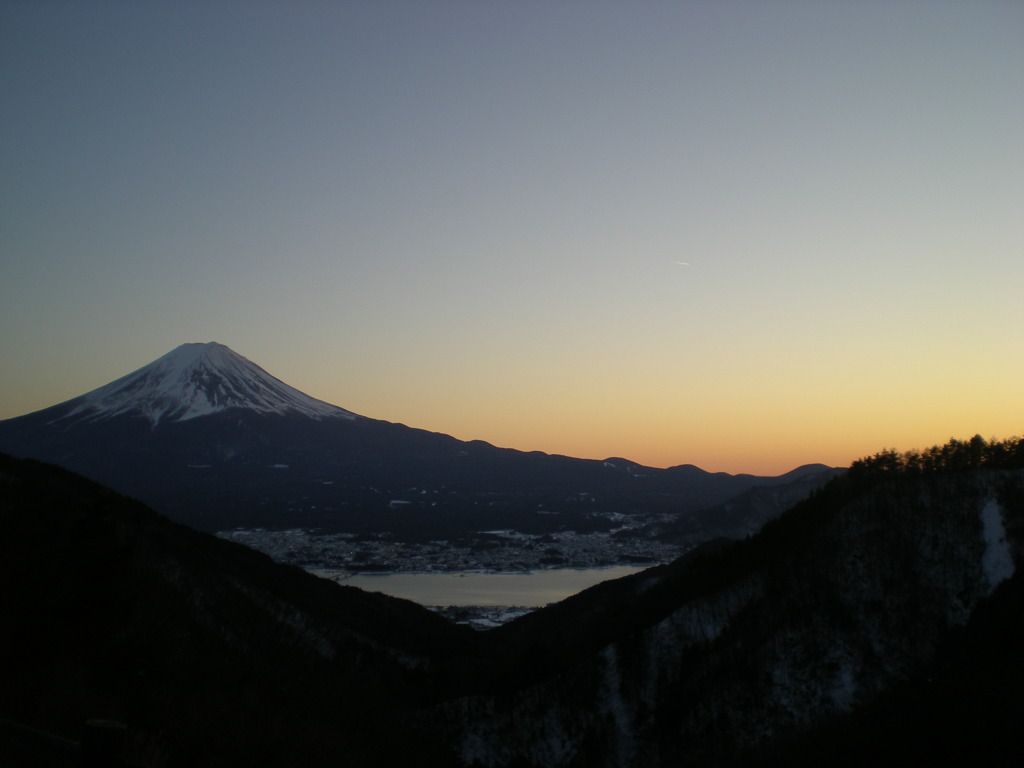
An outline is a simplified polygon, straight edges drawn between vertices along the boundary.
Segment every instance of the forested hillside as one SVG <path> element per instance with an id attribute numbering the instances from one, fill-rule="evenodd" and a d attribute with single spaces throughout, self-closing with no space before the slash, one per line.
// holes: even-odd
<path id="1" fill-rule="evenodd" d="M 897 755 L 904 738 L 921 738 L 925 711 L 940 723 L 957 720 L 956 712 L 998 710 L 1004 719 L 1024 706 L 1019 649 L 1001 642 L 995 625 L 1020 633 L 1023 611 L 1017 567 L 1024 552 L 1024 475 L 1020 440 L 989 444 L 979 438 L 897 457 L 890 451 L 863 461 L 745 541 L 713 543 L 675 563 L 596 588 L 496 631 L 487 638 L 507 655 L 475 693 L 441 708 L 467 764 L 569 766 L 738 765 L 824 750 L 832 738 L 850 745 L 863 730 L 890 740 Z M 1021 755 L 1016 742 L 1000 732 L 997 717 L 983 739 L 960 728 L 939 729 L 932 737 L 937 752 L 955 748 L 994 756 Z M 922 708 L 927 680 L 955 680 L 973 665 L 980 668 L 976 686 L 957 699 L 949 682 L 929 708 Z M 940 700 L 957 705 L 947 712 L 935 706 Z"/>

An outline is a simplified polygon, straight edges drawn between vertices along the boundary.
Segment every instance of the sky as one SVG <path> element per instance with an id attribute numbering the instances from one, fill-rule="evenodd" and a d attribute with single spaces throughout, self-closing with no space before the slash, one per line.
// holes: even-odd
<path id="1" fill-rule="evenodd" d="M 1000 1 L 561 2 L 209 2 L 74 2 L 0 0 L 0 418 L 14 417 L 73 398 L 138 368 L 185 342 L 221 341 L 295 388 L 356 413 L 507 447 L 591 458 L 622 456 L 654 467 L 691 463 L 710 471 L 777 474 L 812 461 L 841 466 L 885 448 L 914 449 L 976 434 L 1003 439 L 1024 431 L 1024 2 Z"/>

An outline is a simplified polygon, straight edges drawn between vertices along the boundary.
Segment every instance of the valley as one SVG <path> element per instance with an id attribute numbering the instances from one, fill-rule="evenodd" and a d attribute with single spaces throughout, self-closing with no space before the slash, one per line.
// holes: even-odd
<path id="1" fill-rule="evenodd" d="M 508 449 L 367 418 L 307 397 L 220 344 L 182 345 L 150 365 L 73 400 L 1 423 L 0 485 L 0 609 L 13 631 L 1 634 L 0 717 L 71 738 L 87 718 L 127 721 L 145 765 L 334 765 L 343 753 L 351 766 L 415 765 L 559 768 L 821 764 L 864 744 L 883 743 L 891 761 L 862 753 L 848 765 L 904 765 L 902 730 L 916 738 L 956 737 L 921 754 L 979 758 L 990 765 L 1021 765 L 1018 742 L 999 735 L 1021 711 L 1024 563 L 1024 441 L 953 440 L 920 452 L 885 450 L 840 469 L 812 463 L 775 477 L 713 473 L 685 464 L 659 470 L 619 458 L 591 460 Z M 375 579 L 444 581 L 472 571 L 481 581 L 567 575 L 602 578 L 604 567 L 623 576 L 513 605 L 385 595 Z M 993 739 L 978 740 L 976 711 L 999 726 Z"/>
<path id="2" fill-rule="evenodd" d="M 453 540 L 400 541 L 385 533 L 374 536 L 345 533 L 325 533 L 308 529 L 242 529 L 218 532 L 218 537 L 261 551 L 281 563 L 299 566 L 317 575 L 344 584 L 414 600 L 452 620 L 479 629 L 492 629 L 595 583 L 621 575 L 623 565 L 639 568 L 670 562 L 684 554 L 690 547 L 635 535 L 637 528 L 628 528 L 611 534 L 568 531 L 538 535 L 508 530 L 482 531 Z M 451 584 L 458 589 L 396 589 L 387 576 L 399 574 L 430 578 L 442 575 L 457 575 L 480 581 L 479 575 L 531 574 L 532 588 L 525 584 L 519 588 L 520 597 L 511 602 L 487 590 L 485 581 L 476 592 L 480 599 L 468 601 L 459 594 L 467 587 L 462 579 Z M 545 574 L 559 574 L 570 568 L 579 571 L 580 587 L 551 592 Z M 381 574 L 379 580 L 360 578 L 359 574 Z"/>
<path id="3" fill-rule="evenodd" d="M 456 538 L 415 543 L 386 537 L 328 536 L 309 529 L 231 531 L 231 541 L 176 524 L 132 500 L 54 466 L 0 455 L 0 518 L 8 535 L 1 541 L 2 606 L 13 630 L 0 639 L 4 668 L 0 716 L 72 739 L 82 720 L 99 716 L 126 721 L 133 740 L 128 756 L 146 766 L 260 764 L 334 766 L 341 752 L 352 766 L 415 764 L 443 768 L 725 766 L 904 764 L 910 752 L 930 761 L 952 754 L 954 764 L 1020 765 L 1016 727 L 1024 684 L 1024 570 L 1024 440 L 989 443 L 976 437 L 917 453 L 884 452 L 859 462 L 749 537 L 708 541 L 669 561 L 603 582 L 543 607 L 427 608 L 274 561 L 345 560 L 348 546 L 400 569 L 424 563 L 506 562 L 538 548 L 569 557 L 618 558 L 611 538 L 487 529 L 455 548 Z M 617 534 L 647 537 L 660 523 L 649 521 Z M 455 571 L 433 571 L 428 578 L 455 578 Z M 491 558 L 469 560 L 475 547 Z"/>

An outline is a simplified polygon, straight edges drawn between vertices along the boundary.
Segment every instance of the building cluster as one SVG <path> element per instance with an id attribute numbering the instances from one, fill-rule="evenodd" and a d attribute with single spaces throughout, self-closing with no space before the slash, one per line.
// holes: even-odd
<path id="1" fill-rule="evenodd" d="M 269 530 L 257 528 L 225 531 L 218 535 L 264 552 L 276 560 L 310 569 L 397 572 L 447 572 L 470 571 L 522 572 L 551 568 L 586 568 L 628 564 L 646 565 L 670 561 L 684 553 L 680 545 L 644 538 L 616 536 L 608 533 L 579 533 L 568 531 L 538 535 L 508 530 L 476 532 L 453 540 L 435 540 L 424 542 L 397 541 L 383 533 L 368 537 L 345 533 L 325 533 L 308 529 Z"/>

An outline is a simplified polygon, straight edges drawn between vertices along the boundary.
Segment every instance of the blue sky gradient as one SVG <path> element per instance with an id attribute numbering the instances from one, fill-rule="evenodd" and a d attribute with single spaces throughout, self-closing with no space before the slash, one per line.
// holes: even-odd
<path id="1" fill-rule="evenodd" d="M 0 2 L 0 418 L 16 416 L 79 395 L 190 341 L 221 341 L 303 391 L 361 414 L 516 448 L 599 458 L 617 454 L 654 465 L 693 463 L 711 470 L 777 473 L 812 460 L 841 464 L 884 447 L 911 448 L 973 434 L 1001 437 L 1024 432 L 1024 4 L 1014 2 L 324 3 L 44 2 Z"/>

